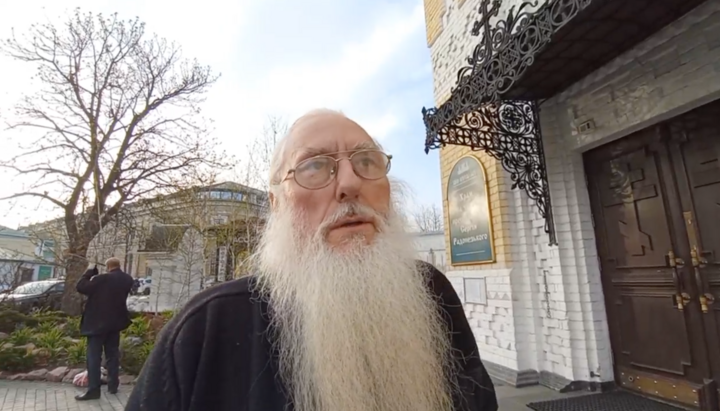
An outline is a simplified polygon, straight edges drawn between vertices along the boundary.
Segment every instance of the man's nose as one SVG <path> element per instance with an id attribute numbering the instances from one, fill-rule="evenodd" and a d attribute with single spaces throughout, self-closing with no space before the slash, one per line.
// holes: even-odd
<path id="1" fill-rule="evenodd" d="M 337 175 L 336 200 L 340 202 L 356 200 L 358 198 L 361 186 L 363 182 L 361 178 L 354 172 L 351 162 L 347 159 L 342 159 L 338 162 Z"/>

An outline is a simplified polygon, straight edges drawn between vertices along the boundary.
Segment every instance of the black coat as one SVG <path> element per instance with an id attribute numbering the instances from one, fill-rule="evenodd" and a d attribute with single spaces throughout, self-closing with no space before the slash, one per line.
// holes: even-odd
<path id="1" fill-rule="evenodd" d="M 161 332 L 155 347 L 144 367 L 125 408 L 128 411 L 281 411 L 292 410 L 281 382 L 277 376 L 278 364 L 268 329 L 268 305 L 252 291 L 253 277 L 245 278 L 224 283 L 204 291 L 192 299 Z M 455 397 L 456 411 L 496 411 L 498 407 L 493 385 L 479 357 L 477 345 L 458 296 L 445 276 L 429 264 L 419 262 L 427 269 L 431 279 L 428 285 L 439 298 L 439 308 L 445 320 L 454 351 L 454 356 L 460 367 L 458 382 L 460 394 Z"/>
<path id="2" fill-rule="evenodd" d="M 131 321 L 126 302 L 134 281 L 131 276 L 118 269 L 113 270 L 105 274 L 98 275 L 98 270 L 94 268 L 86 271 L 76 285 L 76 290 L 88 297 L 81 320 L 81 334 L 86 336 L 103 334 L 122 331 L 130 325 Z"/>

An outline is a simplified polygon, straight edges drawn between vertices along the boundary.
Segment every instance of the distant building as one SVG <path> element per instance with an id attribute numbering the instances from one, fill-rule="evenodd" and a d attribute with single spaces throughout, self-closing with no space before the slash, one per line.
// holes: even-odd
<path id="1" fill-rule="evenodd" d="M 52 249 L 54 245 L 52 241 L 44 241 L 33 237 L 23 230 L 17 230 L 6 227 L 0 226 L 0 290 L 27 282 L 47 279 L 59 276 L 62 271 L 56 267 L 54 255 Z"/>
<path id="2" fill-rule="evenodd" d="M 267 203 L 267 193 L 231 181 L 208 186 L 191 188 L 173 194 L 128 204 L 116 221 L 103 228 L 90 244 L 87 257 L 90 263 L 101 262 L 112 256 L 120 258 L 126 272 L 134 277 L 152 278 L 151 291 L 143 310 L 160 311 L 179 308 L 190 298 L 202 289 L 216 283 L 234 279 L 238 274 L 237 269 L 254 244 L 258 227 L 262 223 Z M 64 229 L 60 220 L 53 220 L 27 228 L 35 232 L 40 232 L 49 238 L 63 237 Z M 58 238 L 58 242 L 65 243 L 67 238 Z"/>

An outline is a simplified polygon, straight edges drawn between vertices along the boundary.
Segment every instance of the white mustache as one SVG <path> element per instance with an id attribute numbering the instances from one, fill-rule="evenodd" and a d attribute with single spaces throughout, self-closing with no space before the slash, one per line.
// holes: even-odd
<path id="1" fill-rule="evenodd" d="M 326 234 L 330 227 L 343 219 L 351 217 L 360 217 L 370 219 L 372 219 L 378 230 L 382 231 L 387 222 L 387 217 L 379 213 L 370 207 L 356 202 L 349 202 L 347 203 L 341 203 L 340 207 L 329 217 L 321 224 L 318 230 L 320 234 Z"/>

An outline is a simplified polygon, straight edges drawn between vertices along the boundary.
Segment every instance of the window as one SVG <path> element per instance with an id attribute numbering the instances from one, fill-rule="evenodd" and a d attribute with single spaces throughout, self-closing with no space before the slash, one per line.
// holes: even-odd
<path id="1" fill-rule="evenodd" d="M 228 217 L 226 216 L 217 216 L 212 218 L 211 223 L 213 225 L 222 225 L 227 223 L 228 219 Z"/>
<path id="2" fill-rule="evenodd" d="M 238 201 L 242 201 L 244 196 L 243 193 L 233 193 L 233 200 Z"/>
<path id="3" fill-rule="evenodd" d="M 54 245 L 54 241 L 49 240 L 45 240 L 42 242 L 41 251 L 42 259 L 46 261 L 53 261 L 54 259 L 54 251 L 53 249 Z"/>

